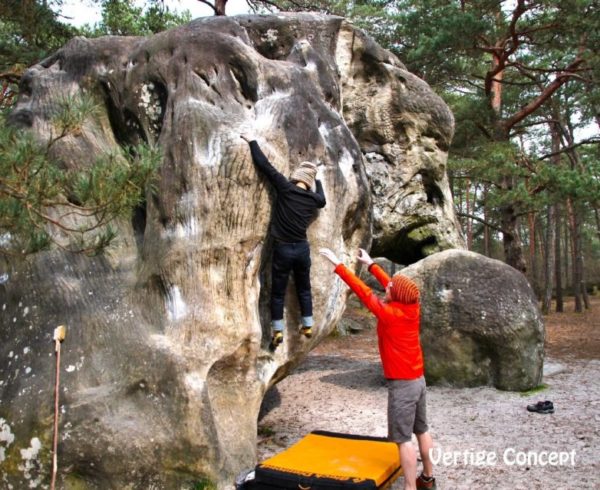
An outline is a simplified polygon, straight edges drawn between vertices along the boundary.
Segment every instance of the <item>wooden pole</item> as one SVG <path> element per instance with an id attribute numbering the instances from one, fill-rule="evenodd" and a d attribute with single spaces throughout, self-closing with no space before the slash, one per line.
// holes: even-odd
<path id="1" fill-rule="evenodd" d="M 66 327 L 62 325 L 57 327 L 54 331 L 53 339 L 55 342 L 56 366 L 55 390 L 54 413 L 54 424 L 53 447 L 53 457 L 52 476 L 50 489 L 54 490 L 55 488 L 58 464 L 57 459 L 58 431 L 59 403 L 59 394 L 60 372 L 60 364 L 61 342 L 65 339 L 66 333 Z"/>

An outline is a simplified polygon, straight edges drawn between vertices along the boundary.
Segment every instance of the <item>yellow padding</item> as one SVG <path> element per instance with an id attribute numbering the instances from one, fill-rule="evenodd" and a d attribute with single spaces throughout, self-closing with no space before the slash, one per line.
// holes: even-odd
<path id="1" fill-rule="evenodd" d="M 286 450 L 264 461 L 260 466 L 271 469 L 309 476 L 325 477 L 334 479 L 373 480 L 378 487 L 388 479 L 400 467 L 400 462 L 398 446 L 392 442 L 364 440 L 329 436 L 311 433 Z"/>

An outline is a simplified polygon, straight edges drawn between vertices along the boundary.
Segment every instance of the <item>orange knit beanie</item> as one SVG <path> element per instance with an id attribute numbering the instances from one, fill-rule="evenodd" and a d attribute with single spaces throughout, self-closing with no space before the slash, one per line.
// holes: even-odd
<path id="1" fill-rule="evenodd" d="M 392 279 L 391 296 L 393 301 L 407 304 L 419 302 L 419 290 L 415 283 L 407 277 L 400 274 L 395 274 Z"/>

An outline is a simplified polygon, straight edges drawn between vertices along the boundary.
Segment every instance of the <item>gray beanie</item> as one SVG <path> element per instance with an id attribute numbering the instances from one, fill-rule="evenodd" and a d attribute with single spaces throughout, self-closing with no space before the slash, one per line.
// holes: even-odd
<path id="1" fill-rule="evenodd" d="M 317 171 L 317 167 L 314 163 L 307 161 L 303 161 L 293 172 L 291 176 L 291 181 L 299 181 L 304 183 L 310 188 L 313 186 L 315 179 Z"/>

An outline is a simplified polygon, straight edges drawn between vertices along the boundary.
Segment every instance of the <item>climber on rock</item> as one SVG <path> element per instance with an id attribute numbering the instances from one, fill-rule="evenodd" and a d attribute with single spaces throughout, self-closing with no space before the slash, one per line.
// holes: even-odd
<path id="1" fill-rule="evenodd" d="M 254 136 L 244 132 L 240 137 L 249 143 L 253 161 L 256 167 L 266 176 L 273 186 L 277 193 L 270 229 L 274 242 L 272 260 L 271 317 L 273 332 L 271 347 L 276 348 L 283 340 L 284 323 L 283 318 L 285 294 L 290 273 L 293 271 L 296 290 L 301 312 L 301 333 L 309 339 L 312 335 L 313 319 L 310 274 L 311 261 L 309 244 L 306 233 L 308 227 L 316 215 L 317 209 L 325 207 L 326 202 L 321 181 L 315 180 L 318 166 L 308 161 L 301 162 L 293 172 L 289 180 L 273 167 L 261 150 Z M 315 192 L 311 190 L 314 184 L 316 188 Z"/>

